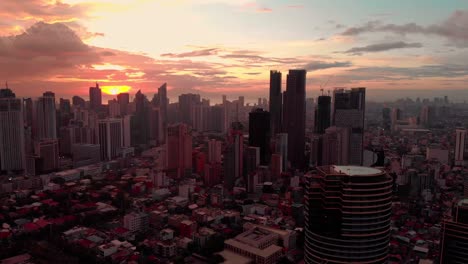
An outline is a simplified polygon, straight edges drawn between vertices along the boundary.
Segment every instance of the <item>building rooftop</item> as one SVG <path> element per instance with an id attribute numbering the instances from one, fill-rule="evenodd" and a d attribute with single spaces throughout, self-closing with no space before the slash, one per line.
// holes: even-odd
<path id="1" fill-rule="evenodd" d="M 346 166 L 334 165 L 330 167 L 331 171 L 332 171 L 350 176 L 356 175 L 363 176 L 369 176 L 382 173 L 382 170 L 368 167 L 354 166 Z"/>
<path id="2" fill-rule="evenodd" d="M 271 245 L 268 247 L 264 249 L 260 249 L 243 243 L 234 239 L 229 239 L 225 241 L 225 244 L 227 244 L 234 247 L 251 253 L 252 254 L 265 258 L 267 258 L 277 252 L 282 250 L 282 247 L 280 247 L 276 245 Z"/>

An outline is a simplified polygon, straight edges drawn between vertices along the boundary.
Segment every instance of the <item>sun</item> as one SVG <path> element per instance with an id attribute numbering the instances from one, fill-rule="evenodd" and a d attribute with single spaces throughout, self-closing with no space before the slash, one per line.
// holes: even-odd
<path id="1" fill-rule="evenodd" d="M 125 93 L 130 91 L 131 89 L 131 87 L 129 86 L 100 86 L 100 87 L 102 91 L 103 92 L 109 95 L 117 95 L 121 93 Z"/>

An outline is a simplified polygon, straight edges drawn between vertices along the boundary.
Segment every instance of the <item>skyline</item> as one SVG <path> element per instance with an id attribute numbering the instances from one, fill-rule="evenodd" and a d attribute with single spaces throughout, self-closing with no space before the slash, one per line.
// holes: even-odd
<path id="1" fill-rule="evenodd" d="M 25 3 L 7 0 L 0 3 L 2 14 L 0 21 L 0 80 L 6 80 L 18 96 L 38 96 L 46 90 L 52 90 L 60 97 L 70 97 L 75 94 L 86 97 L 88 88 L 98 81 L 105 92 L 114 94 L 121 91 L 120 87 L 134 95 L 140 88 L 143 93 L 154 93 L 161 84 L 167 82 L 170 96 L 192 92 L 217 101 L 222 93 L 231 96 L 246 95 L 246 100 L 268 96 L 269 69 L 285 72 L 289 69 L 302 68 L 307 70 L 307 98 L 319 95 L 320 84 L 328 83 L 324 90 L 331 90 L 335 87 L 367 87 L 370 101 L 395 96 L 391 91 L 398 89 L 398 96 L 423 97 L 430 90 L 434 96 L 447 95 L 454 101 L 468 100 L 468 93 L 462 90 L 468 74 L 466 65 L 468 36 L 468 2 L 452 0 L 449 4 L 436 1 L 393 2 L 353 1 L 339 1 L 340 9 L 335 1 L 238 1 L 209 0 L 193 1 L 114 1 L 104 0 L 91 2 L 78 0 L 56 1 L 36 0 Z M 417 10 L 424 5 L 424 13 Z"/>

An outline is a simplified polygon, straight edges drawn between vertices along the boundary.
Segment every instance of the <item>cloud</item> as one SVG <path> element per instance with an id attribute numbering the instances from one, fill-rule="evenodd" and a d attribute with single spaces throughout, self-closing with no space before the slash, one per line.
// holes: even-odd
<path id="1" fill-rule="evenodd" d="M 450 43 L 452 45 L 460 47 L 468 47 L 468 10 L 456 10 L 451 16 L 441 23 L 424 26 L 413 23 L 409 23 L 401 25 L 391 24 L 385 24 L 380 21 L 370 21 L 361 26 L 348 28 L 341 35 L 352 36 L 366 33 L 379 32 L 387 32 L 404 35 L 411 34 L 415 34 L 432 35 L 446 38 Z"/>
<path id="2" fill-rule="evenodd" d="M 11 86 L 19 96 L 37 96 L 46 89 L 51 89 L 55 91 L 57 96 L 86 95 L 88 86 L 96 80 L 106 85 L 126 85 L 140 88 L 144 91 L 151 92 L 162 82 L 167 82 L 171 90 L 180 91 L 196 90 L 207 93 L 218 93 L 219 89 L 225 88 L 227 93 L 233 89 L 244 88 L 255 89 L 256 82 L 247 82 L 243 79 L 230 75 L 230 67 L 237 67 L 224 62 L 193 61 L 180 55 L 166 60 L 156 60 L 143 54 L 137 54 L 118 50 L 95 47 L 85 44 L 75 32 L 66 25 L 61 23 L 49 24 L 40 21 L 22 33 L 14 36 L 0 37 L 0 80 L 8 80 Z M 213 48 L 191 53 L 192 56 L 197 55 L 201 56 L 216 50 Z M 228 54 L 235 54 L 248 51 L 232 50 Z M 253 70 L 248 66 L 242 65 L 245 70 Z M 253 50 L 248 54 L 255 54 Z"/>
<path id="3" fill-rule="evenodd" d="M 413 48 L 420 48 L 424 46 L 420 43 L 408 43 L 401 41 L 397 41 L 399 42 L 381 43 L 377 44 L 373 44 L 362 47 L 355 47 L 343 52 L 344 53 L 346 53 L 356 55 L 361 55 L 362 53 L 371 52 L 379 52 L 392 50 L 396 49 Z"/>
<path id="4" fill-rule="evenodd" d="M 161 54 L 162 57 L 179 58 L 192 57 L 209 56 L 218 54 L 219 50 L 218 48 L 208 48 L 206 49 L 196 50 L 188 52 L 180 53 L 179 54 L 169 53 Z"/>
<path id="5" fill-rule="evenodd" d="M 468 76 L 468 65 L 454 64 L 436 64 L 432 65 L 425 65 L 417 67 L 365 67 L 353 69 L 347 71 L 353 74 L 368 74 L 376 79 L 384 79 L 393 76 L 398 76 L 401 78 L 411 78 L 409 79 L 418 78 L 454 78 L 459 77 Z"/>
<path id="6" fill-rule="evenodd" d="M 261 13 L 269 13 L 273 11 L 273 9 L 264 7 L 260 8 L 258 8 L 257 7 L 256 12 Z"/>
<path id="7" fill-rule="evenodd" d="M 330 62 L 322 61 L 312 61 L 305 65 L 304 68 L 309 71 L 314 71 L 327 69 L 334 68 L 351 67 L 352 65 L 352 63 L 348 61 L 339 62 L 339 61 Z"/>

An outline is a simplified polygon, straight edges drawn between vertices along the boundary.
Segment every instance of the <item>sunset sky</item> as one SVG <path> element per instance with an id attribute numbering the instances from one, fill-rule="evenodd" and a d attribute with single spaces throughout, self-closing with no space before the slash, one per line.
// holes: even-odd
<path id="1" fill-rule="evenodd" d="M 170 96 L 174 98 L 181 92 L 196 92 L 211 98 L 221 98 L 221 93 L 232 97 L 245 94 L 247 98 L 268 97 L 269 70 L 276 69 L 286 72 L 289 68 L 303 68 L 308 70 L 308 96 L 317 96 L 321 84 L 329 80 L 325 90 L 335 87 L 367 87 L 372 98 L 381 100 L 399 95 L 437 96 L 447 94 L 454 99 L 468 99 L 467 85 L 468 81 L 468 0 L 462 0 L 319 0 L 270 0 L 266 1 L 244 0 L 75 0 L 0 0 L 0 80 L 5 80 L 18 96 L 37 96 L 46 90 L 54 91 L 57 97 L 70 97 L 76 94 L 87 98 L 88 88 L 98 81 L 109 94 L 127 90 L 133 95 L 139 88 L 150 97 L 162 83 L 167 82 Z"/>

